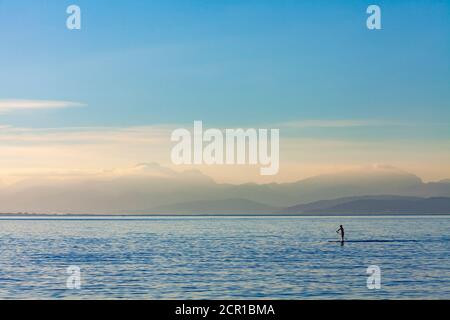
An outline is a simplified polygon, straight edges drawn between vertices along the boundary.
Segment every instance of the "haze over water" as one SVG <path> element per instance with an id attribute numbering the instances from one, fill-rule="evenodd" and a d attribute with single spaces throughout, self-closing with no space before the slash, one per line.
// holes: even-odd
<path id="1" fill-rule="evenodd" d="M 274 298 L 279 299 L 399 299 L 412 298 L 450 299 L 450 219 L 446 217 L 408 217 L 166 217 L 120 218 L 60 217 L 54 218 L 0 217 L 0 299 L 20 298 L 81 299 L 94 298 L 143 299 L 223 299 L 227 298 L 244 299 Z M 369 290 L 366 285 L 368 265 L 378 265 L 382 271 L 381 290 Z M 81 290 L 66 289 L 66 268 L 71 265 L 79 266 L 81 270 Z M 332 241 L 339 240 L 335 231 L 341 223 L 345 226 L 347 241 L 344 246 Z"/>

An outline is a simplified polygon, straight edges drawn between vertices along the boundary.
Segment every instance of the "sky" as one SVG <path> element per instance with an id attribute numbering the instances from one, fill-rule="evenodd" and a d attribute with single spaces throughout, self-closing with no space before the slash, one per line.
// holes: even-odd
<path id="1" fill-rule="evenodd" d="M 259 177 L 259 166 L 244 171 L 239 168 L 205 167 L 196 168 L 220 181 L 247 182 L 290 181 L 318 174 L 373 164 L 389 164 L 412 172 L 427 180 L 450 178 L 450 1 L 314 1 L 254 0 L 88 1 L 0 0 L 0 173 L 4 181 L 41 174 L 91 172 L 132 166 L 138 163 L 157 162 L 170 167 L 170 131 L 178 127 L 192 127 L 193 120 L 202 120 L 206 127 L 229 128 L 240 127 L 281 128 L 281 172 L 275 177 Z M 382 30 L 366 29 L 367 8 L 372 3 L 381 7 Z M 71 3 L 81 7 L 82 30 L 68 30 L 66 9 Z"/>

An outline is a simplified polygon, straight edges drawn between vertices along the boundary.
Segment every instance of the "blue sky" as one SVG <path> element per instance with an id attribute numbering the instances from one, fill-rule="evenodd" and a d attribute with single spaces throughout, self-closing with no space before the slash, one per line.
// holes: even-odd
<path id="1" fill-rule="evenodd" d="M 25 99 L 68 100 L 86 103 L 88 107 L 41 111 L 32 113 L 22 112 L 2 115 L 2 122 L 18 126 L 38 127 L 91 126 L 122 126 L 193 121 L 200 118 L 212 125 L 240 125 L 310 119 L 372 119 L 447 123 L 450 118 L 450 3 L 446 1 L 376 1 L 382 10 L 382 31 L 368 31 L 365 26 L 367 5 L 376 2 L 356 1 L 144 1 L 15 1 L 0 1 L 0 99 Z M 70 31 L 65 28 L 66 7 L 73 2 L 82 8 L 82 31 Z"/>
<path id="2" fill-rule="evenodd" d="M 88 1 L 0 0 L 0 174 L 21 177 L 30 175 L 95 172 L 105 169 L 133 167 L 136 163 L 155 162 L 170 166 L 170 130 L 181 125 L 192 126 L 193 120 L 203 120 L 205 127 L 257 127 L 281 129 L 282 169 L 274 181 L 291 181 L 308 176 L 374 164 L 387 164 L 415 173 L 430 181 L 449 177 L 450 147 L 450 1 L 360 1 L 238 0 Z M 220 181 L 260 181 L 255 172 L 234 168 L 202 168 L 202 171 Z M 66 28 L 66 8 L 72 4 L 80 5 L 82 13 L 82 31 L 71 31 Z M 371 3 L 381 6 L 382 30 L 372 31 L 366 28 L 367 8 Z M 26 100 L 26 109 L 22 104 L 17 100 Z"/>

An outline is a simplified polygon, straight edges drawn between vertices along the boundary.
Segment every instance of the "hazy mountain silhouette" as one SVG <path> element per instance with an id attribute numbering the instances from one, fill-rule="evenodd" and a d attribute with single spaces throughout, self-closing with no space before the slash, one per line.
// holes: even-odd
<path id="1" fill-rule="evenodd" d="M 384 166 L 361 170 L 331 174 L 317 176 L 291 183 L 258 185 L 252 184 L 246 184 L 232 187 L 228 192 L 233 197 L 237 197 L 244 198 L 274 206 L 289 206 L 323 200 L 345 197 L 373 195 L 384 195 L 388 194 L 393 195 L 427 197 L 443 197 L 450 196 L 450 183 L 443 181 L 429 183 L 425 183 L 418 177 L 412 174 L 390 167 Z"/>
<path id="2" fill-rule="evenodd" d="M 429 183 L 425 183 L 415 175 L 387 166 L 367 168 L 355 171 L 317 176 L 292 183 L 250 184 L 235 185 L 231 184 L 220 184 L 198 171 L 191 171 L 180 173 L 156 164 L 140 164 L 125 174 L 79 179 L 71 181 L 39 180 L 29 180 L 10 186 L 0 187 L 0 212 L 76 213 L 135 213 L 154 212 L 158 210 L 182 212 L 205 211 L 215 209 L 216 212 L 264 212 L 324 200 L 333 200 L 332 204 L 338 205 L 346 201 L 333 199 L 348 197 L 388 195 L 416 197 L 450 197 L 450 181 L 446 180 Z"/>
<path id="3" fill-rule="evenodd" d="M 279 212 L 281 208 L 265 205 L 252 201 L 244 199 L 225 199 L 223 200 L 200 201 L 180 203 L 153 208 L 154 209 L 148 210 L 152 213 L 167 214 L 242 214 L 266 214 Z"/>
<path id="4" fill-rule="evenodd" d="M 394 196 L 368 196 L 364 197 L 355 197 L 343 198 L 325 201 L 320 201 L 308 204 L 294 206 L 281 210 L 280 213 L 289 214 L 299 213 L 306 214 L 324 214 L 328 215 L 333 214 L 419 214 L 450 214 L 450 197 L 425 198 Z"/>

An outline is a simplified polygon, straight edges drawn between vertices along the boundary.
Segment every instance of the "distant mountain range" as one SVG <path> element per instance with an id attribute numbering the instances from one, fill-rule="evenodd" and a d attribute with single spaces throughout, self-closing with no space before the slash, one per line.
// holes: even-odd
<path id="1" fill-rule="evenodd" d="M 177 214 L 262 214 L 273 213 L 298 214 L 311 213 L 315 214 L 334 213 L 446 213 L 450 212 L 448 200 L 450 196 L 450 180 L 425 183 L 415 175 L 387 166 L 313 177 L 292 183 L 250 184 L 233 185 L 217 183 L 207 176 L 195 171 L 179 173 L 155 164 L 141 164 L 135 168 L 132 174 L 117 176 L 68 181 L 40 180 L 29 180 L 10 186 L 0 187 L 0 212 L 7 213 L 27 212 L 32 213 L 122 214 L 168 213 Z"/>
<path id="2" fill-rule="evenodd" d="M 450 197 L 428 198 L 393 196 L 366 196 L 364 197 L 350 197 L 331 200 L 319 201 L 307 204 L 293 206 L 280 211 L 280 213 L 287 214 L 303 214 L 326 215 L 359 214 L 446 214 L 450 214 Z"/>
<path id="3" fill-rule="evenodd" d="M 248 214 L 252 215 L 257 214 L 271 214 L 281 212 L 282 208 L 270 206 L 244 199 L 226 199 L 222 200 L 200 201 L 182 203 L 158 207 L 150 210 L 150 213 L 165 214 L 219 214 Z"/>
<path id="4" fill-rule="evenodd" d="M 243 214 L 247 215 L 264 214 L 269 214 L 292 215 L 296 214 L 311 215 L 348 215 L 387 214 L 450 214 L 450 197 L 424 198 L 415 197 L 393 196 L 372 196 L 350 197 L 339 198 L 330 200 L 323 200 L 305 204 L 301 204 L 285 208 L 273 207 L 243 199 L 231 199 L 211 201 L 202 201 L 182 203 L 155 208 L 147 213 L 162 214 L 187 214 L 191 215 L 200 214 L 228 214 L 232 215 Z"/>

